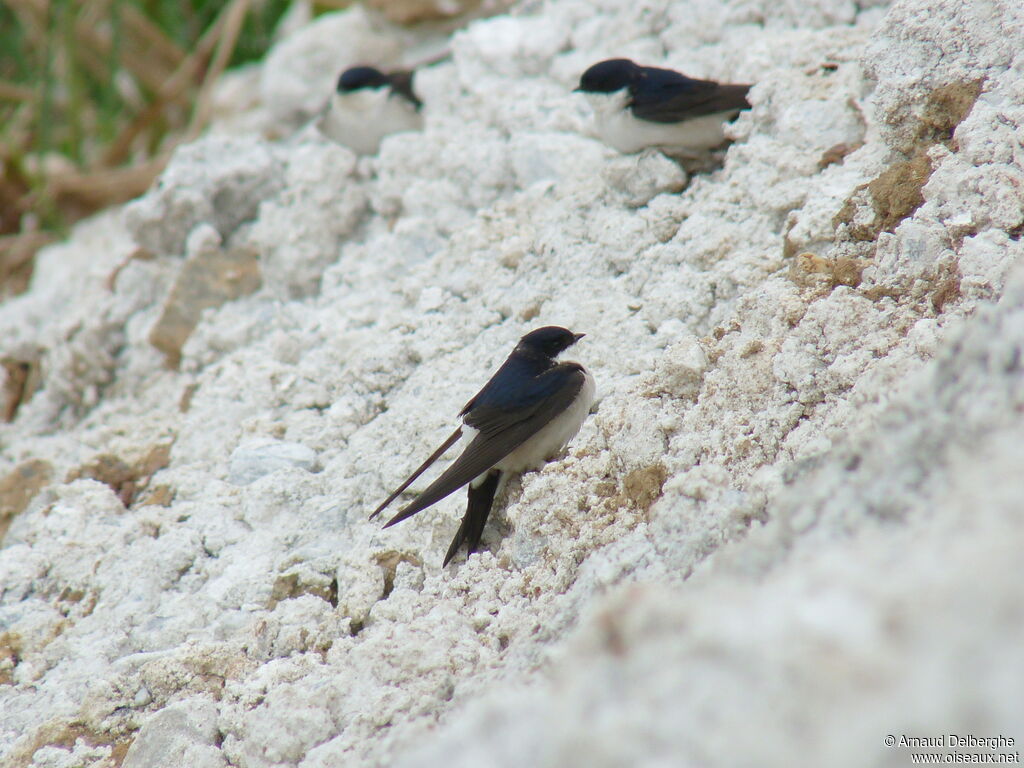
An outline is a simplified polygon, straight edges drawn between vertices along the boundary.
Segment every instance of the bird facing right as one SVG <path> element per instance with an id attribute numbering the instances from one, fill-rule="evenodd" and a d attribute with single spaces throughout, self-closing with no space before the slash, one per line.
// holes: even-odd
<path id="1" fill-rule="evenodd" d="M 470 444 L 446 471 L 387 522 L 385 528 L 398 523 L 436 503 L 464 485 L 469 485 L 467 511 L 442 564 L 447 565 L 464 542 L 472 553 L 478 546 L 493 502 L 509 475 L 538 467 L 557 453 L 577 434 L 591 407 L 595 394 L 594 377 L 577 362 L 556 362 L 555 358 L 584 336 L 557 326 L 545 326 L 523 336 L 502 366 L 460 412 L 463 424 L 370 515 L 371 519 L 381 512 L 466 432 Z"/>
<path id="2" fill-rule="evenodd" d="M 751 106 L 746 97 L 751 85 L 727 84 L 690 78 L 676 71 L 638 65 L 629 59 L 610 59 L 593 65 L 584 72 L 575 91 L 585 93 L 594 111 L 597 135 L 607 144 L 624 153 L 634 153 L 649 147 L 671 149 L 686 154 L 695 154 L 720 146 L 725 140 L 723 125 Z"/>

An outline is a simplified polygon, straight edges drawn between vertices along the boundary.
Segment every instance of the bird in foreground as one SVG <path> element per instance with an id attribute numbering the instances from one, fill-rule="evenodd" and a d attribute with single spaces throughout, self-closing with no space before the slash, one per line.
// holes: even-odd
<path id="1" fill-rule="evenodd" d="M 723 125 L 751 106 L 746 97 L 751 85 L 721 84 L 713 81 L 694 79 L 672 70 L 641 66 L 628 59 L 611 59 L 594 64 L 584 72 L 575 91 L 584 93 L 594 110 L 597 134 L 607 144 L 624 153 L 633 153 L 649 147 L 672 149 L 692 154 L 715 148 L 725 141 Z"/>
<path id="2" fill-rule="evenodd" d="M 487 383 L 460 411 L 463 424 L 369 516 L 372 520 L 465 433 L 470 442 L 461 455 L 430 485 L 385 524 L 387 528 L 427 508 L 468 484 L 468 503 L 465 515 L 443 561 L 443 567 L 449 563 L 464 541 L 470 554 L 477 549 L 494 499 L 510 474 L 538 467 L 556 454 L 577 434 L 589 412 L 595 396 L 595 382 L 588 370 L 576 362 L 556 362 L 555 357 L 585 336 L 557 326 L 546 326 L 524 335 L 507 359 Z"/>
<path id="3" fill-rule="evenodd" d="M 385 73 L 371 66 L 358 66 L 347 69 L 339 76 L 335 90 L 316 125 L 324 135 L 336 142 L 348 147 L 358 154 L 376 154 L 384 136 L 399 132 L 421 130 L 423 126 L 421 111 L 422 103 L 412 89 L 413 71 L 399 71 Z"/>

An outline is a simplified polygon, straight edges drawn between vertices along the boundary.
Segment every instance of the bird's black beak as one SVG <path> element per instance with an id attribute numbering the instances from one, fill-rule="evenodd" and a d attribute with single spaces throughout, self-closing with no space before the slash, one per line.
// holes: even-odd
<path id="1" fill-rule="evenodd" d="M 574 344 L 580 340 L 585 337 L 586 334 L 582 333 L 578 333 L 580 334 L 574 334 Z"/>

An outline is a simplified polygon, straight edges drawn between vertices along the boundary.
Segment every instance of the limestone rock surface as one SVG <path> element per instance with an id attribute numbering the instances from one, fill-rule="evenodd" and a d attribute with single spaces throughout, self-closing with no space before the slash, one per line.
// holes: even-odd
<path id="1" fill-rule="evenodd" d="M 0 763 L 105 768 L 177 764 L 274 768 L 397 766 L 906 766 L 912 752 L 886 736 L 1024 737 L 1021 469 L 1024 454 L 1024 6 L 1007 0 L 735 1 L 550 0 L 473 22 L 446 41 L 453 55 L 417 73 L 426 129 L 385 138 L 378 156 L 358 159 L 303 127 L 350 54 L 406 63 L 420 31 L 383 27 L 360 9 L 322 16 L 280 41 L 248 83 L 243 115 L 177 152 L 161 180 L 142 199 L 78 225 L 68 241 L 42 250 L 29 292 L 0 304 L 5 416 L 0 438 Z M 465 504 L 461 493 L 386 531 L 367 514 L 451 432 L 456 415 L 525 331 L 554 323 L 588 334 L 572 352 L 598 380 L 598 406 L 563 455 L 507 485 L 477 554 L 439 568 Z M 586 66 L 613 55 L 754 86 L 718 167 L 688 173 L 659 153 L 621 156 L 589 136 L 589 107 L 570 91 Z M 264 124 L 264 135 L 232 129 Z"/>

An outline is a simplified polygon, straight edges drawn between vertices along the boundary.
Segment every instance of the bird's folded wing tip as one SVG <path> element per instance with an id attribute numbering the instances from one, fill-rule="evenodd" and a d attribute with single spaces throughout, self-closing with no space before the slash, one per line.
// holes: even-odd
<path id="1" fill-rule="evenodd" d="M 388 528 L 396 524 L 406 518 L 399 516 L 401 515 L 397 515 L 391 519 L 382 526 L 383 530 L 384 529 Z"/>

